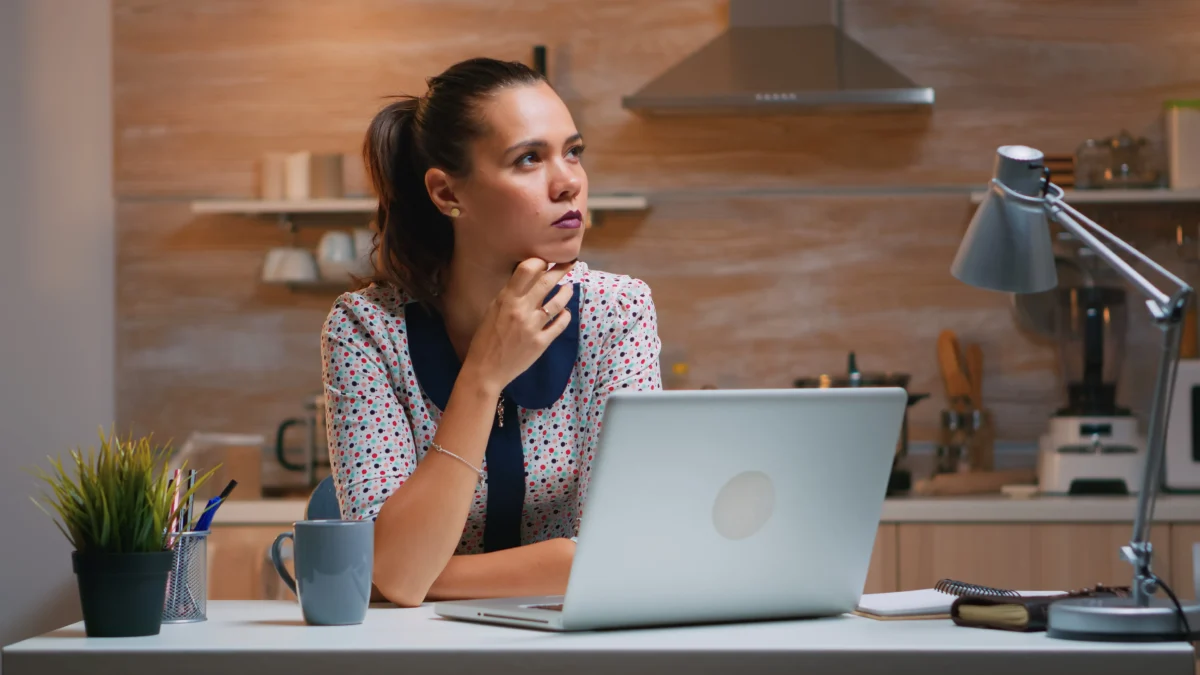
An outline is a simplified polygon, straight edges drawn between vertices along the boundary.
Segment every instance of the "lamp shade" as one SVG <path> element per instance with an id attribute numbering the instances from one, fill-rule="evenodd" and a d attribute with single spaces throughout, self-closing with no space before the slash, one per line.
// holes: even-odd
<path id="1" fill-rule="evenodd" d="M 1043 202 L 1037 201 L 1045 158 L 1040 151 L 1023 146 L 1005 146 L 998 149 L 993 180 L 989 185 L 989 190 L 970 222 L 951 268 L 954 277 L 970 285 L 991 290 L 1018 293 L 1036 293 L 1052 289 L 1058 284 L 1049 226 Z M 1018 194 L 1032 199 L 1023 200 L 1010 194 L 1004 187 Z"/>

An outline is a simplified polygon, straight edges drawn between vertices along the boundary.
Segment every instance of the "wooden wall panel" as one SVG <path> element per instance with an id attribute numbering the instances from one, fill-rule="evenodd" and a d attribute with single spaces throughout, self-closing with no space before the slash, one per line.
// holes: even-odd
<path id="1" fill-rule="evenodd" d="M 266 249 L 287 244 L 289 236 L 268 221 L 233 217 L 193 217 L 186 204 L 174 202 L 124 202 L 118 206 L 118 258 L 117 413 L 119 425 L 181 443 L 192 430 L 272 434 L 279 420 L 302 413 L 302 402 L 320 392 L 319 331 L 335 293 L 297 293 L 258 282 Z M 321 233 L 316 229 L 301 229 L 299 243 L 313 246 Z"/>
<path id="2" fill-rule="evenodd" d="M 1000 439 L 1029 441 L 1042 431 L 1046 414 L 1062 400 L 1055 350 L 1016 329 L 1006 296 L 964 286 L 948 273 L 970 207 L 961 196 L 886 196 L 882 197 L 829 197 L 683 198 L 660 201 L 646 214 L 609 214 L 586 234 L 583 256 L 593 267 L 640 277 L 650 283 L 659 317 L 664 363 L 687 362 L 691 371 L 686 386 L 787 387 L 797 376 L 841 372 L 852 349 L 862 369 L 912 373 L 911 389 L 935 395 L 910 409 L 910 435 L 915 440 L 935 439 L 943 399 L 934 346 L 939 330 L 952 327 L 964 342 L 980 342 L 986 355 L 985 399 L 993 411 Z M 301 401 L 320 390 L 318 329 L 337 292 L 291 292 L 258 281 L 265 251 L 290 239 L 268 219 L 192 215 L 184 202 L 123 200 L 118 209 L 118 421 L 146 426 L 179 439 L 192 429 L 270 433 L 279 420 L 299 412 Z M 1154 328 L 1132 319 L 1123 398 L 1144 410 L 1153 381 Z M 301 227 L 299 244 L 313 247 L 325 228 Z M 320 220 L 342 228 L 355 225 L 354 216 Z M 1172 256 L 1170 245 L 1146 246 L 1162 260 Z"/>
<path id="3" fill-rule="evenodd" d="M 666 364 L 682 360 L 691 366 L 689 386 L 788 387 L 796 376 L 844 371 L 849 350 L 855 350 L 862 369 L 911 372 L 913 390 L 933 392 L 936 397 L 911 409 L 912 438 L 934 438 L 942 398 L 935 356 L 936 336 L 943 327 L 955 328 L 964 341 L 980 341 L 989 360 L 986 393 L 1004 438 L 1027 438 L 1039 431 L 1042 415 L 1057 397 L 1052 352 L 1028 342 L 1013 328 L 1005 296 L 973 289 L 954 280 L 948 272 L 960 234 L 966 200 L 957 197 L 800 199 L 758 198 L 671 202 L 643 215 L 610 215 L 586 236 L 583 258 L 594 267 L 636 276 L 650 283 L 658 312 Z M 269 432 L 278 420 L 297 411 L 303 397 L 319 391 L 318 329 L 336 293 L 293 293 L 258 282 L 264 251 L 288 240 L 270 221 L 229 217 L 194 217 L 179 203 L 126 202 L 119 208 L 119 419 L 178 434 L 196 426 L 228 431 Z M 299 234 L 312 245 L 322 229 L 302 228 Z"/>
<path id="4" fill-rule="evenodd" d="M 280 0 L 115 0 L 116 187 L 118 195 L 246 195 L 254 192 L 254 162 L 268 149 L 356 150 L 368 119 L 386 94 L 423 90 L 423 79 L 459 59 L 482 54 L 528 61 L 533 44 L 548 45 L 551 77 L 572 107 L 589 142 L 595 183 L 610 189 L 872 184 L 962 184 L 986 179 L 995 146 L 1019 141 L 1055 152 L 1071 151 L 1085 137 L 1109 134 L 1125 126 L 1137 132 L 1153 123 L 1164 98 L 1194 94 L 1200 82 L 1200 60 L 1193 47 L 1200 31 L 1200 6 L 1190 0 L 1156 0 L 1155 11 L 1121 0 L 880 0 L 847 3 L 847 31 L 920 84 L 936 88 L 937 103 L 931 113 L 820 114 L 756 117 L 642 119 L 621 108 L 619 100 L 724 30 L 726 4 L 721 0 L 485 2 L 481 0 L 447 0 L 443 2 Z"/>
<path id="5" fill-rule="evenodd" d="M 1030 344 L 1014 329 L 1004 296 L 967 287 L 948 274 L 968 208 L 962 197 L 798 198 L 682 199 L 658 205 L 646 218 L 611 218 L 589 232 L 584 251 L 592 265 L 644 278 L 650 284 L 659 314 L 665 361 L 682 360 L 691 365 L 690 384 L 729 387 L 789 387 L 796 376 L 845 372 L 849 351 L 856 351 L 859 366 L 865 370 L 910 372 L 913 390 L 936 393 L 934 400 L 919 404 L 909 412 L 913 438 L 934 438 L 942 398 L 934 345 L 940 329 L 955 328 L 963 341 L 980 341 L 989 360 L 987 395 L 1006 437 L 1029 437 L 1054 395 L 1053 353 Z"/>
<path id="6" fill-rule="evenodd" d="M 981 341 L 988 361 L 985 397 L 994 410 L 1001 439 L 1033 440 L 1060 396 L 1053 349 L 1015 330 L 1005 297 L 968 288 L 949 277 L 949 265 L 971 210 L 964 195 L 944 187 L 979 184 L 987 177 L 995 145 L 1022 141 L 1056 152 L 1070 151 L 1082 137 L 1110 134 L 1123 126 L 1140 133 L 1156 119 L 1162 99 L 1200 89 L 1200 59 L 1192 48 L 1200 28 L 1200 7 L 1189 0 L 1160 0 L 1154 13 L 1118 0 L 886 0 L 847 3 L 848 32 L 917 81 L 936 88 L 938 103 L 930 113 L 642 119 L 620 108 L 619 100 L 724 29 L 726 5 L 722 0 L 485 2 L 478 0 L 325 2 L 317 0 L 114 0 L 115 189 L 118 197 L 118 423 L 180 439 L 193 429 L 269 432 L 320 387 L 317 331 L 335 293 L 291 293 L 257 282 L 263 256 L 288 238 L 268 220 L 191 215 L 189 198 L 255 195 L 257 158 L 269 150 L 357 151 L 366 124 L 386 94 L 423 89 L 423 79 L 458 59 L 479 54 L 528 60 L 532 44 L 548 44 L 550 75 L 590 142 L 587 165 L 593 191 L 624 189 L 650 192 L 653 208 L 646 214 L 609 214 L 588 235 L 584 256 L 594 267 L 644 277 L 654 291 L 668 361 L 689 362 L 692 386 L 788 386 L 797 375 L 839 371 L 853 349 L 864 369 L 912 372 L 912 389 L 936 394 L 912 410 L 912 438 L 932 439 L 942 399 L 933 347 L 939 329 L 954 328 L 964 342 Z M 1135 216 L 1105 209 L 1104 222 L 1169 243 L 1175 223 L 1200 223 L 1195 210 L 1148 209 Z M 1153 362 L 1131 355 L 1126 399 L 1137 408 L 1150 386 Z M 1131 319 L 1131 351 L 1153 347 L 1151 330 Z M 307 219 L 318 225 L 353 226 L 359 217 Z M 322 228 L 301 228 L 302 244 L 315 245 Z"/>

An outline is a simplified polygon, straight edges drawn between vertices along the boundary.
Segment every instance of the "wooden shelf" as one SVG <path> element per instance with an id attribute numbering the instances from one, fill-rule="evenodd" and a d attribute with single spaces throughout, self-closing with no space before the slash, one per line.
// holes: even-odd
<path id="1" fill-rule="evenodd" d="M 368 212 L 375 210 L 377 202 L 372 198 L 345 198 L 341 199 L 319 199 L 299 201 L 295 200 L 261 200 L 253 199 L 207 200 L 193 201 L 191 207 L 193 213 L 220 214 L 243 214 L 248 215 L 263 214 L 312 213 L 345 213 Z"/>
<path id="2" fill-rule="evenodd" d="M 261 282 L 265 285 L 270 286 L 285 287 L 293 291 L 308 291 L 318 293 L 350 291 L 353 287 L 352 280 L 346 277 L 344 280 L 328 279 L 322 278 L 314 281 L 291 281 L 287 282 L 267 281 Z"/>
<path id="3" fill-rule="evenodd" d="M 369 213 L 376 209 L 377 201 L 373 198 L 343 198 L 345 199 L 285 200 L 232 199 L 226 200 L 200 200 L 191 202 L 192 213 L 205 214 L 242 214 L 246 215 L 269 214 Z M 625 194 L 589 195 L 589 211 L 640 211 L 648 208 L 648 198 L 643 195 Z"/>
<path id="4" fill-rule="evenodd" d="M 1122 189 L 1064 190 L 1064 200 L 1071 205 L 1108 203 L 1115 204 L 1126 203 L 1130 204 L 1139 203 L 1151 204 L 1162 203 L 1200 202 L 1200 190 L 1173 190 L 1165 189 Z M 970 198 L 972 204 L 980 204 L 988 190 L 971 191 Z"/>

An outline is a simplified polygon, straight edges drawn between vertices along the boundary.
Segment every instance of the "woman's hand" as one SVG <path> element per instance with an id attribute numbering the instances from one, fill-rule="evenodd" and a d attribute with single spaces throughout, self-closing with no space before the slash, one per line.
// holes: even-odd
<path id="1" fill-rule="evenodd" d="M 558 266 L 548 271 L 546 261 L 531 257 L 520 264 L 509 281 L 492 302 L 472 340 L 464 364 L 464 370 L 470 370 L 492 391 L 498 393 L 537 360 L 549 345 L 569 324 L 571 318 L 566 306 L 573 292 L 573 285 L 564 285 L 543 305 L 544 300 L 554 287 L 567 273 L 569 266 Z"/>

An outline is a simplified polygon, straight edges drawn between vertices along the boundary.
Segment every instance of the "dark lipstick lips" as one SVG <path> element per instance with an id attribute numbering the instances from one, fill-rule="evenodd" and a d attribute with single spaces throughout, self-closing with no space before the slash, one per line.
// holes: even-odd
<path id="1" fill-rule="evenodd" d="M 582 215 L 580 211 L 576 210 L 573 210 L 566 213 L 553 223 L 551 226 L 573 228 L 578 227 L 582 222 Z"/>

